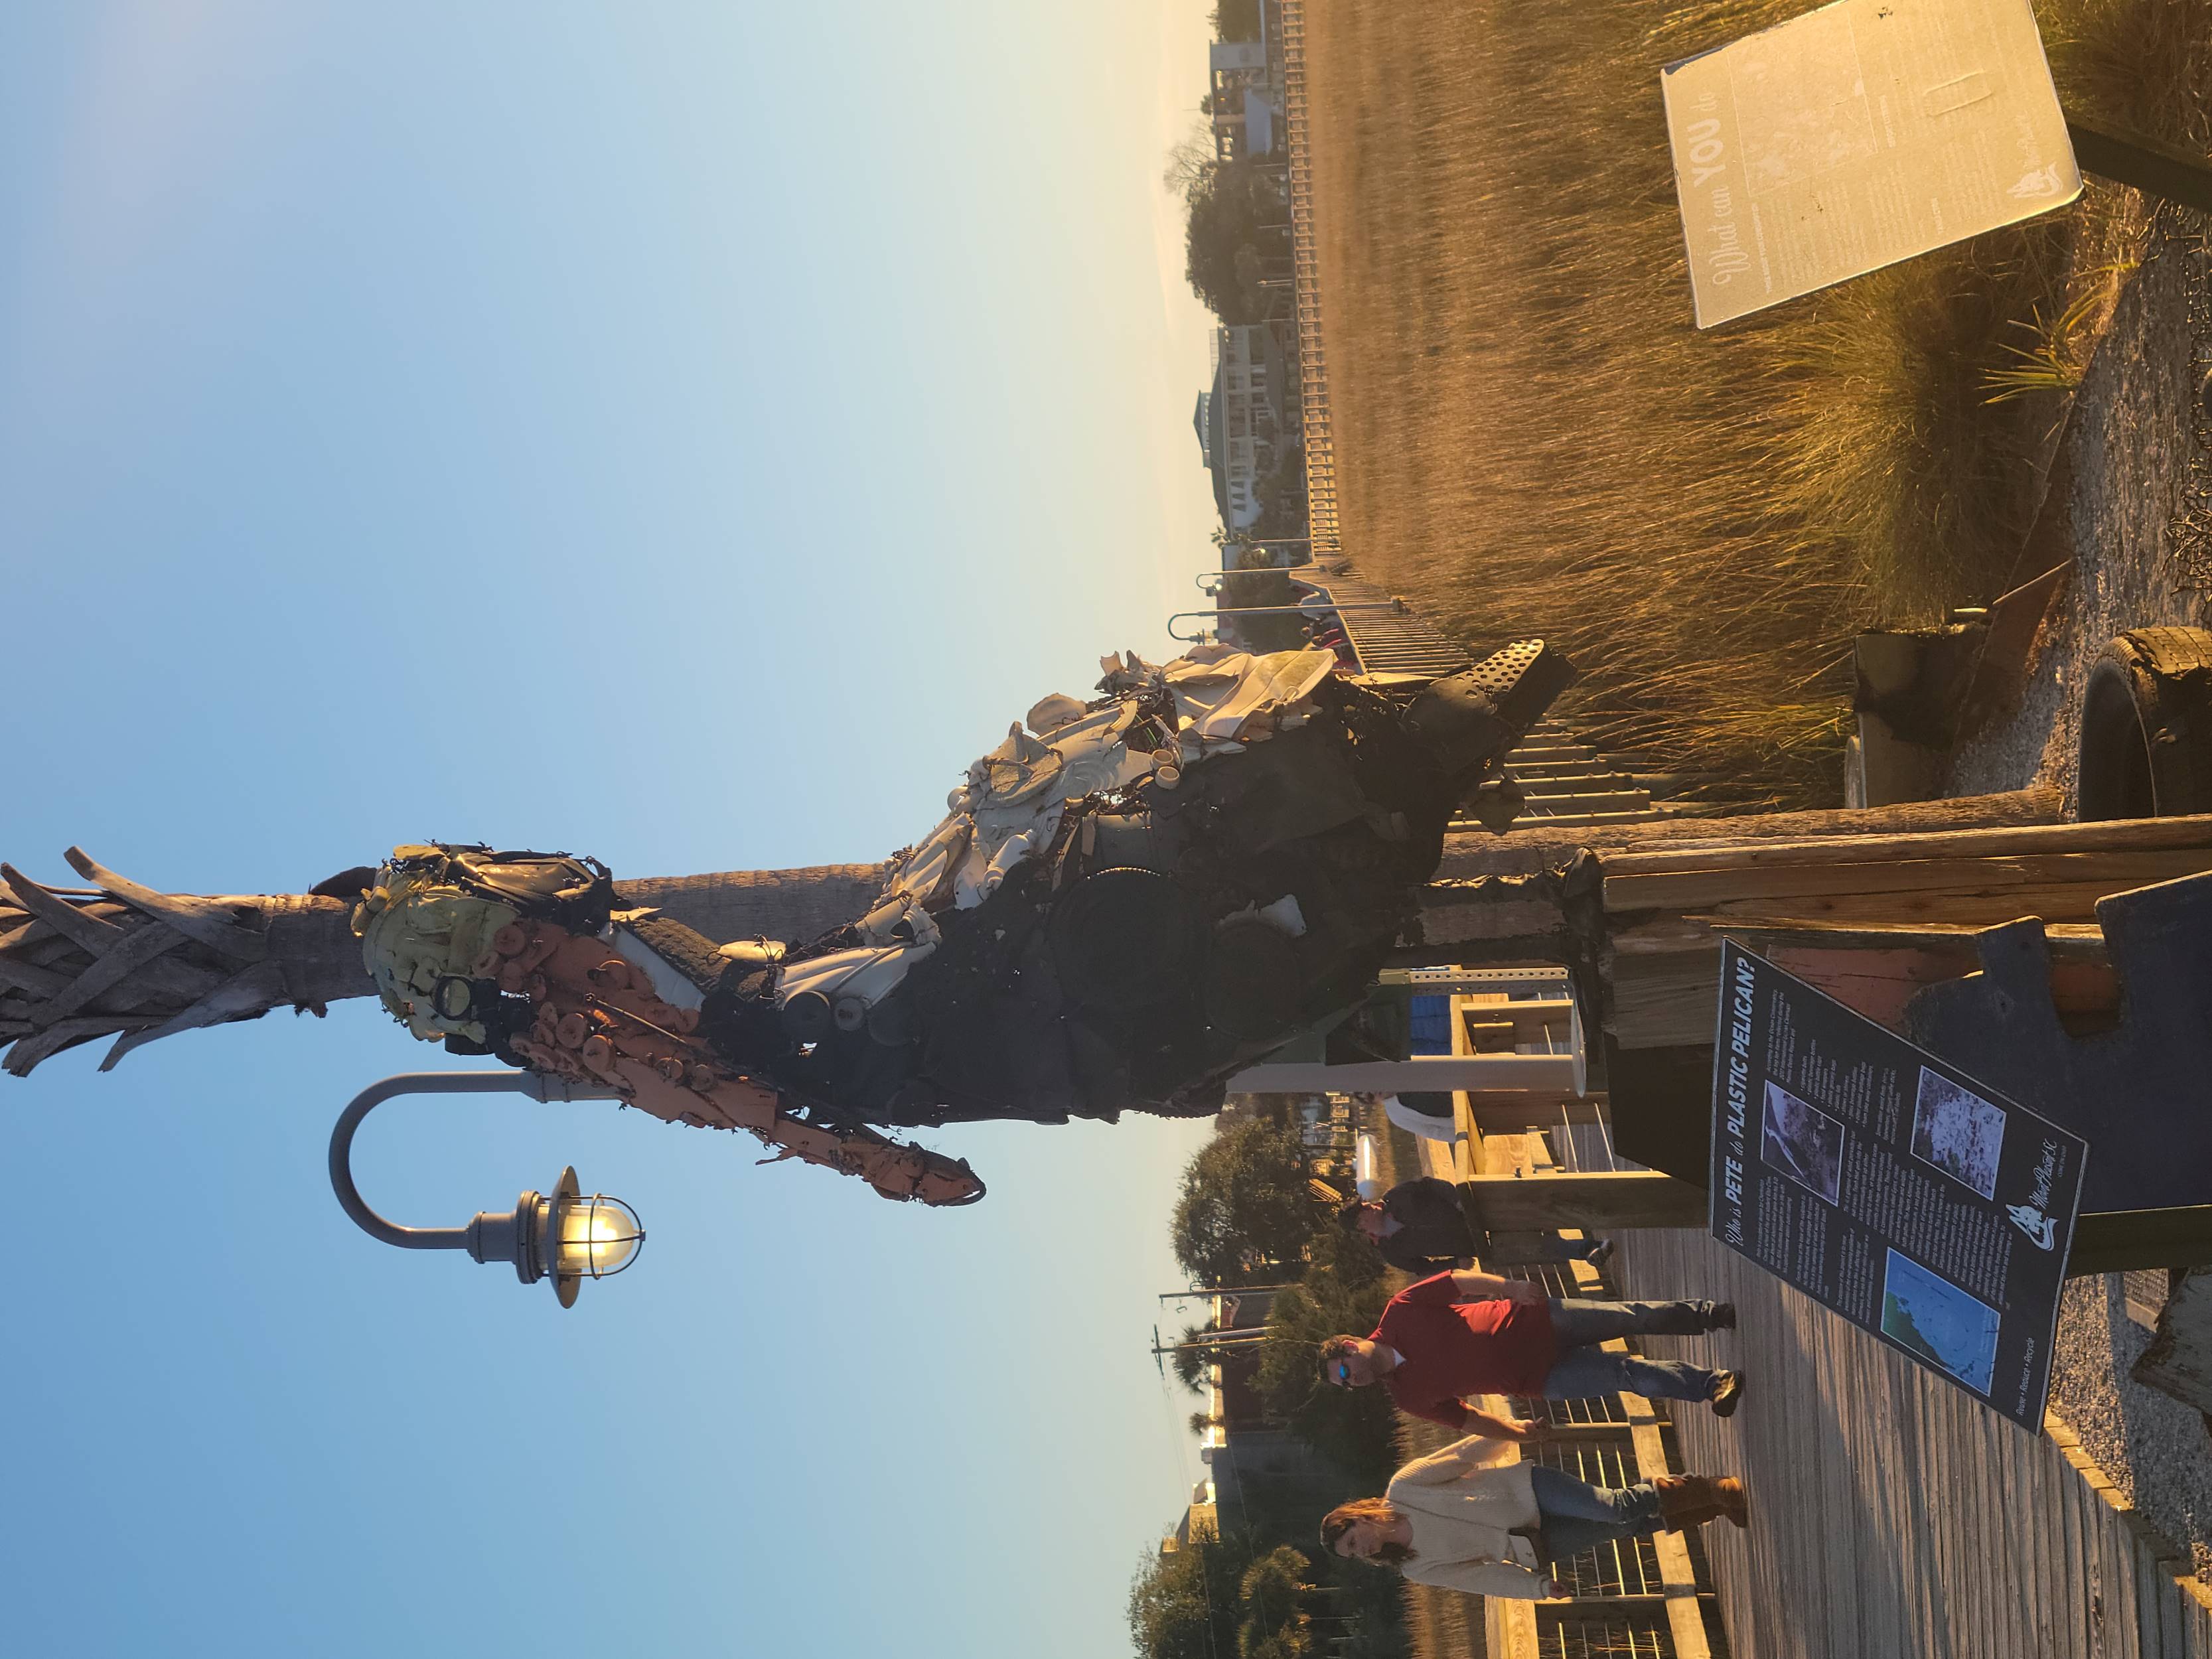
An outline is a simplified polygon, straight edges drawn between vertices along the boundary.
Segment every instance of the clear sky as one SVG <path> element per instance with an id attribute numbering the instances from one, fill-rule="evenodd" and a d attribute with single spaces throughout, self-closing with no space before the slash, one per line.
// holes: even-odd
<path id="1" fill-rule="evenodd" d="M 406 839 L 469 839 L 594 853 L 630 875 L 878 858 L 927 830 L 961 769 L 1044 691 L 1086 692 L 1108 649 L 1168 655 L 1164 615 L 1194 601 L 1212 508 L 1188 420 L 1206 345 L 1158 173 L 1204 87 L 1203 0 L 343 3 L 290 0 L 15 0 L 0 9 L 0 544 L 6 744 L 0 855 L 59 883 L 65 845 L 173 891 L 294 890 Z M 564 1311 L 503 1270 L 374 1245 L 340 1214 L 322 1167 L 331 1120 L 359 1086 L 443 1059 L 362 1003 L 158 1042 L 100 1077 L 87 1048 L 0 1086 L 0 1154 L 15 1243 L 1 1381 L 0 1651 L 36 1656 L 469 1655 L 509 1644 L 614 1654 L 1122 1654 L 1127 1582 L 1198 1468 L 1148 1350 L 1175 1174 L 1204 1131 L 1185 1124 L 945 1131 L 992 1183 L 984 1205 L 930 1213 L 816 1170 L 754 1168 L 752 1144 L 592 1107 L 427 1098 L 385 1107 L 362 1134 L 356 1165 L 373 1204 L 416 1225 L 456 1224 L 574 1164 L 639 1207 L 653 1236 L 636 1269 Z"/>

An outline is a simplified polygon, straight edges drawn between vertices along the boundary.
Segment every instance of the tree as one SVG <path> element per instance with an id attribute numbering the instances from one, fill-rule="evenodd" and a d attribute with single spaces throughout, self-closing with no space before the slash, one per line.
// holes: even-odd
<path id="1" fill-rule="evenodd" d="M 1210 124 L 1202 119 L 1167 152 L 1161 179 L 1164 186 L 1188 202 L 1210 187 L 1213 176 L 1222 164 L 1218 155 Z"/>
<path id="2" fill-rule="evenodd" d="M 1267 562 L 1257 562 L 1224 574 L 1218 588 L 1218 605 L 1224 608 L 1289 606 L 1299 603 L 1300 594 L 1289 578 Z M 1261 652 L 1297 649 L 1307 643 L 1307 619 L 1296 614 L 1231 617 L 1237 639 L 1247 648 Z M 1247 556 L 1272 550 L 1259 549 L 1247 550 Z"/>
<path id="3" fill-rule="evenodd" d="M 1300 1614 L 1300 1598 L 1308 1588 L 1304 1579 L 1310 1563 L 1302 1552 L 1285 1544 L 1252 1562 L 1240 1582 L 1240 1598 L 1246 1621 L 1240 1630 L 1239 1646 L 1246 1659 L 1251 1659 L 1253 1648 L 1261 1642 L 1279 1638 L 1284 1632 L 1294 1630 Z"/>
<path id="4" fill-rule="evenodd" d="M 1389 1396 L 1381 1388 L 1348 1389 L 1322 1384 L 1316 1370 L 1319 1345 L 1331 1334 L 1360 1334 L 1372 1329 L 1389 1294 L 1384 1262 L 1367 1239 L 1343 1229 L 1330 1227 L 1312 1240 L 1312 1258 L 1298 1285 L 1275 1294 L 1260 1364 L 1257 1384 L 1271 1414 L 1286 1422 L 1293 1433 L 1377 1492 L 1394 1466 L 1394 1413 Z"/>
<path id="5" fill-rule="evenodd" d="M 1218 0 L 1212 13 L 1216 39 L 1224 41 L 1248 41 L 1261 38 L 1261 0 Z"/>
<path id="6" fill-rule="evenodd" d="M 1218 1134 L 1193 1158 L 1184 1174 L 1182 1189 L 1171 1224 L 1171 1242 L 1179 1263 L 1201 1283 L 1223 1286 L 1249 1282 L 1262 1264 L 1297 1260 L 1322 1217 L 1308 1188 L 1304 1149 L 1293 1133 L 1268 1121 L 1253 1121 L 1237 1123 Z"/>
<path id="7" fill-rule="evenodd" d="M 1141 1564 L 1132 1587 L 1128 1612 L 1132 1640 L 1146 1659 L 1226 1659 L 1232 1652 L 1243 1659 L 1303 1659 L 1310 1650 L 1300 1606 L 1311 1563 L 1299 1549 L 1282 1545 L 1261 1556 L 1251 1534 L 1234 1529 L 1218 1537 L 1194 1536 L 1170 1552 L 1151 1555 Z"/>
<path id="8" fill-rule="evenodd" d="M 1201 1345 L 1208 1332 L 1207 1328 L 1192 1326 L 1185 1328 L 1171 1356 L 1171 1365 L 1179 1381 L 1193 1393 L 1204 1392 L 1206 1370 L 1212 1358 Z"/>
<path id="9" fill-rule="evenodd" d="M 1170 1552 L 1148 1553 L 1132 1583 L 1127 1620 L 1133 1644 L 1146 1659 L 1224 1659 L 1235 1651 L 1243 1609 L 1237 1588 L 1255 1553 L 1249 1535 L 1233 1529 L 1219 1537 L 1195 1535 Z"/>
<path id="10" fill-rule="evenodd" d="M 1239 254 L 1249 251 L 1255 259 L 1285 257 L 1290 250 L 1285 208 L 1279 187 L 1271 177 L 1246 163 L 1212 167 L 1187 191 L 1186 276 L 1197 296 L 1226 325 L 1261 320 L 1267 307 L 1265 294 L 1249 279 L 1260 268 L 1249 261 L 1240 274 Z"/>

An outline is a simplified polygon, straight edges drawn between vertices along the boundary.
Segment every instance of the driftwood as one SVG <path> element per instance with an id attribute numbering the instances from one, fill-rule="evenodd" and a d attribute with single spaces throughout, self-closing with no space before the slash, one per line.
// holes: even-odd
<path id="1" fill-rule="evenodd" d="M 100 1037 L 116 1038 L 100 1068 L 105 1071 L 136 1046 L 175 1031 L 258 1016 L 279 1006 L 319 1013 L 327 1001 L 372 991 L 349 924 L 350 906 L 343 900 L 292 895 L 204 897 L 160 893 L 109 872 L 74 847 L 65 856 L 94 889 L 46 887 L 9 865 L 0 864 L 0 1045 L 8 1073 L 24 1076 L 51 1055 Z"/>
<path id="2" fill-rule="evenodd" d="M 2131 1378 L 2207 1413 L 2207 1426 L 2212 1426 L 2212 1270 L 2197 1267 L 2179 1276 L 2159 1316 L 2156 1337 L 2131 1368 Z"/>

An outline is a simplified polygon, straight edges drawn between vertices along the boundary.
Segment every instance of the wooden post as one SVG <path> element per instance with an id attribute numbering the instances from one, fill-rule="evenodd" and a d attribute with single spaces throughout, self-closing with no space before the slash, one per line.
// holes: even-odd
<path id="1" fill-rule="evenodd" d="M 1572 1092 L 1578 1080 L 1580 1058 L 1574 1054 L 1540 1054 L 1504 1053 L 1467 1055 L 1417 1055 L 1408 1060 L 1344 1063 L 1261 1063 L 1231 1076 L 1226 1086 L 1231 1093 L 1334 1091 L 1346 1092 L 1444 1092 L 1463 1090 L 1492 1091 L 1518 1088 L 1548 1092 Z"/>
<path id="2" fill-rule="evenodd" d="M 2212 214 L 2212 171 L 2203 157 L 2138 134 L 2123 132 L 2089 121 L 2069 111 L 2064 117 L 2079 167 L 2150 195 Z"/>
<path id="3" fill-rule="evenodd" d="M 2179 1281 L 2160 1313 L 2155 1339 L 2131 1367 L 2131 1378 L 2196 1408 L 2202 1414 L 2212 1414 L 2212 1275 L 2191 1272 Z M 2212 1426 L 2212 1415 L 2207 1415 L 2208 1426 Z"/>

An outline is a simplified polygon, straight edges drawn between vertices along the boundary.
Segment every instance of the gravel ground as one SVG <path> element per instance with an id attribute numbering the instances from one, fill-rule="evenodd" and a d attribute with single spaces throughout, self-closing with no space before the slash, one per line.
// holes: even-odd
<path id="1" fill-rule="evenodd" d="M 2070 811 L 2075 780 L 2075 714 L 2085 678 L 2105 644 L 2120 631 L 2157 624 L 2206 625 L 2205 595 L 2181 586 L 2182 573 L 2166 545 L 2166 529 L 2192 456 L 2191 362 L 2185 301 L 2197 261 L 2153 231 L 2152 251 L 2121 298 L 2075 398 L 2067 443 L 2073 448 L 2072 515 L 2077 559 L 2071 584 L 2052 609 L 2019 713 L 1961 750 L 1954 761 L 1948 793 L 1960 794 L 2020 787 L 2039 776 L 2064 790 Z M 2023 568 L 2019 580 L 2039 573 Z"/>
<path id="2" fill-rule="evenodd" d="M 2166 534 L 2190 467 L 2204 465 L 2191 438 L 2193 388 L 2187 307 L 2191 284 L 2203 282 L 2202 258 L 2153 234 L 2153 251 L 2122 298 L 2075 399 L 2068 442 L 2075 447 L 2071 501 L 2077 561 L 2073 583 L 2053 608 L 2021 711 L 1958 755 L 1949 783 L 1954 794 L 2016 787 L 2040 777 L 2075 797 L 2079 694 L 2102 646 L 2116 633 L 2149 624 L 2212 625 L 2204 594 L 2187 587 Z M 2197 1411 L 2131 1382 L 2126 1373 L 2151 1336 L 2126 1314 L 2120 1277 L 2071 1280 L 2063 1300 L 2051 1405 L 2139 1510 L 2167 1537 L 2191 1548 L 2201 1578 L 2212 1582 L 2212 1440 Z"/>

